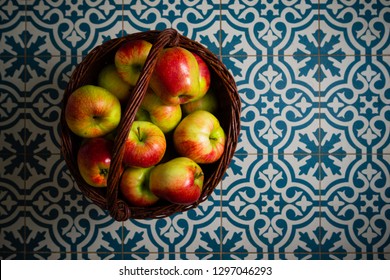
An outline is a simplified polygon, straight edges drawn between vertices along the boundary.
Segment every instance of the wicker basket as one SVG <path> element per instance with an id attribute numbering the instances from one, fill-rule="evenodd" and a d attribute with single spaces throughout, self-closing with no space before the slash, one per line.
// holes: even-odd
<path id="1" fill-rule="evenodd" d="M 175 29 L 167 29 L 163 31 L 151 31 L 136 33 L 120 38 L 110 40 L 93 49 L 76 68 L 71 77 L 64 94 L 63 103 L 63 108 L 60 121 L 62 132 L 62 154 L 71 173 L 83 194 L 104 210 L 108 210 L 111 216 L 118 221 L 123 221 L 131 218 L 136 219 L 161 218 L 166 217 L 177 212 L 182 212 L 196 207 L 208 198 L 222 178 L 232 158 L 237 144 L 240 125 L 240 115 L 241 105 L 234 79 L 218 58 L 202 45 L 181 35 Z M 119 191 L 120 171 L 124 150 L 124 144 L 131 126 L 148 87 L 149 81 L 158 55 L 163 47 L 180 46 L 197 54 L 204 59 L 210 68 L 212 85 L 218 99 L 219 111 L 216 115 L 225 131 L 227 139 L 225 150 L 221 158 L 215 163 L 201 166 L 205 176 L 202 194 L 198 201 L 190 205 L 178 205 L 162 201 L 152 207 L 135 207 L 128 204 L 121 196 Z M 96 188 L 89 185 L 82 178 L 77 167 L 77 152 L 82 140 L 70 131 L 65 121 L 64 110 L 69 97 L 74 90 L 86 84 L 96 84 L 98 69 L 109 63 L 113 63 L 116 50 L 125 42 L 139 39 L 149 41 L 153 45 L 137 83 L 122 115 L 114 145 L 113 157 L 111 162 L 107 188 Z"/>

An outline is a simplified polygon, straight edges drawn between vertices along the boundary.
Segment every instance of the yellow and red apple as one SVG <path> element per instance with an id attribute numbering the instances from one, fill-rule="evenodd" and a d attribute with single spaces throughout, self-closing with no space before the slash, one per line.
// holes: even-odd
<path id="1" fill-rule="evenodd" d="M 166 139 L 164 133 L 154 124 L 150 122 L 144 121 L 134 121 L 128 135 L 128 137 L 125 142 L 125 149 L 123 157 L 123 162 L 126 166 L 147 168 L 157 164 L 163 157 L 166 150 Z"/>
<path id="2" fill-rule="evenodd" d="M 150 86 L 155 93 L 159 96 L 164 103 L 174 105 L 182 104 L 201 97 L 200 92 L 200 84 L 199 86 L 200 75 L 198 63 L 194 55 L 189 51 L 180 47 L 164 48 L 158 58 L 150 80 Z"/>
<path id="3" fill-rule="evenodd" d="M 65 108 L 65 120 L 70 130 L 77 135 L 86 138 L 100 137 L 113 131 L 119 124 L 121 117 L 121 106 L 118 98 L 107 90 L 101 87 L 93 85 L 86 85 L 77 89 L 70 95 Z"/>
<path id="4" fill-rule="evenodd" d="M 144 40 L 136 40 L 127 42 L 120 46 L 118 50 L 116 51 L 114 60 L 119 76 L 126 82 L 133 86 L 135 85 L 139 77 L 144 65 L 151 48 L 152 44 Z"/>
<path id="5" fill-rule="evenodd" d="M 182 111 L 180 105 L 170 105 L 163 103 L 161 99 L 153 92 L 150 90 L 148 90 L 145 95 L 140 107 L 136 115 L 136 120 L 145 121 L 149 121 L 153 123 L 159 127 L 163 132 L 163 133 L 167 133 L 173 130 L 181 120 L 182 116 Z"/>
<path id="6" fill-rule="evenodd" d="M 159 197 L 155 196 L 151 191 L 149 187 L 149 181 L 150 173 L 153 167 L 141 168 L 129 167 L 125 169 L 122 175 L 120 183 L 119 188 L 123 196 L 131 205 L 141 207 L 147 207 L 152 205 L 156 203 L 159 199 Z"/>
<path id="7" fill-rule="evenodd" d="M 173 135 L 174 147 L 181 156 L 188 157 L 198 163 L 205 164 L 216 162 L 222 155 L 225 148 L 226 136 L 223 129 L 220 124 L 218 119 L 212 114 L 203 110 L 199 110 L 190 114 L 183 119 L 176 128 Z"/>
<path id="8" fill-rule="evenodd" d="M 155 195 L 172 203 L 186 205 L 196 202 L 200 197 L 203 187 L 204 175 L 200 166 L 192 160 L 186 157 L 177 157 L 165 163 L 162 163 L 154 167 L 151 171 L 149 185 L 150 189 Z"/>

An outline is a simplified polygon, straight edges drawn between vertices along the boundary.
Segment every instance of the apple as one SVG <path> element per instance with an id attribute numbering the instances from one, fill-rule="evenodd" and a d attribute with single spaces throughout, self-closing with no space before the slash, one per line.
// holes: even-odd
<path id="1" fill-rule="evenodd" d="M 136 115 L 136 120 L 149 121 L 153 123 L 159 127 L 163 132 L 163 133 L 167 133 L 173 130 L 181 120 L 182 116 L 182 111 L 180 105 L 168 105 L 162 102 L 160 98 L 149 89 L 146 93 L 138 111 Z"/>
<path id="2" fill-rule="evenodd" d="M 126 83 L 119 75 L 114 64 L 109 64 L 104 66 L 99 73 L 97 82 L 98 86 L 102 87 L 106 89 L 116 96 L 121 102 L 127 101 L 131 93 L 131 88 L 130 84 Z"/>
<path id="3" fill-rule="evenodd" d="M 124 152 L 123 159 L 123 163 L 127 166 L 137 167 L 141 167 L 146 168 L 155 165 L 160 162 L 164 155 L 166 148 L 166 139 L 164 133 L 154 124 L 150 122 L 144 121 L 134 121 L 130 130 L 127 138 L 125 142 Z"/>
<path id="4" fill-rule="evenodd" d="M 207 93 L 201 98 L 181 105 L 182 111 L 185 115 L 187 115 L 195 111 L 200 110 L 204 110 L 214 114 L 217 112 L 218 104 L 218 102 L 214 92 L 210 89 L 209 89 Z"/>
<path id="5" fill-rule="evenodd" d="M 134 206 L 143 207 L 147 207 L 152 205 L 156 203 L 160 198 L 156 196 L 150 191 L 149 184 L 149 180 L 150 172 L 153 167 L 145 168 L 139 168 L 129 167 L 125 169 L 122 175 L 120 183 L 119 188 L 123 196 L 128 202 Z"/>
<path id="6" fill-rule="evenodd" d="M 192 160 L 186 157 L 177 157 L 165 163 L 162 163 L 156 166 L 151 170 L 149 186 L 151 191 L 157 196 L 172 203 L 186 205 L 196 202 L 200 197 L 203 187 L 204 175 L 200 166 Z"/>
<path id="7" fill-rule="evenodd" d="M 199 68 L 199 98 L 205 95 L 209 89 L 210 85 L 210 81 L 211 79 L 210 75 L 210 71 L 205 61 L 198 55 L 194 53 L 192 53 L 197 61 Z"/>
<path id="8" fill-rule="evenodd" d="M 122 44 L 116 52 L 114 60 L 119 76 L 126 82 L 133 86 L 136 84 L 151 48 L 152 44 L 144 40 L 134 40 Z"/>
<path id="9" fill-rule="evenodd" d="M 85 182 L 94 187 L 106 187 L 109 170 L 112 157 L 113 142 L 105 138 L 101 137 L 85 139 L 78 151 L 77 156 L 77 162 L 80 173 Z"/>
<path id="10" fill-rule="evenodd" d="M 70 95 L 65 108 L 65 120 L 70 130 L 77 135 L 86 138 L 99 137 L 107 134 L 113 131 L 119 124 L 121 117 L 121 106 L 118 98 L 107 90 L 101 87 L 93 85 L 86 85 L 77 89 Z"/>
<path id="11" fill-rule="evenodd" d="M 190 51 L 180 47 L 172 47 L 163 49 L 157 59 L 155 67 L 150 80 L 150 86 L 155 93 L 161 98 L 164 103 L 173 105 L 182 104 L 201 97 L 200 93 L 199 78 L 200 80 L 199 67 L 196 58 Z"/>
<path id="12" fill-rule="evenodd" d="M 203 110 L 199 110 L 190 114 L 183 119 L 176 128 L 173 134 L 173 138 L 174 146 L 178 153 L 182 156 L 188 157 L 198 163 L 203 164 L 212 163 L 218 160 L 223 155 L 226 139 L 225 133 L 218 120 L 213 114 Z"/>

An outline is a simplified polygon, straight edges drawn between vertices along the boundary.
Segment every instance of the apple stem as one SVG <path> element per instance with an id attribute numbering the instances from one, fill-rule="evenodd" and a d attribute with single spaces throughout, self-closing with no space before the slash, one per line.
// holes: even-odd
<path id="1" fill-rule="evenodd" d="M 203 172 L 200 172 L 195 174 L 195 179 L 197 179 L 205 175 L 204 174 Z"/>
<path id="2" fill-rule="evenodd" d="M 143 141 L 141 134 L 140 128 L 138 125 L 137 129 L 138 135 L 139 140 L 142 141 Z"/>
<path id="3" fill-rule="evenodd" d="M 103 175 L 105 177 L 108 175 L 108 171 L 110 170 L 107 169 L 101 169 L 100 171 L 100 175 Z"/>

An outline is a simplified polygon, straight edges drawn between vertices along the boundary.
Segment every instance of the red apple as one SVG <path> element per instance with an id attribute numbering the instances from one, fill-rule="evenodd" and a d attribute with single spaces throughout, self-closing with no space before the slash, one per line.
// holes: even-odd
<path id="1" fill-rule="evenodd" d="M 102 68 L 103 69 L 99 72 L 98 79 L 98 86 L 102 87 L 106 89 L 116 96 L 121 102 L 127 101 L 131 93 L 131 86 L 120 77 L 114 64 L 109 64 Z"/>
<path id="2" fill-rule="evenodd" d="M 74 91 L 70 96 L 66 105 L 65 112 L 65 116 L 66 122 L 70 130 L 77 135 L 86 138 L 99 137 L 107 134 L 113 131 L 119 124 L 121 116 L 121 106 L 118 98 L 107 90 L 101 87 L 92 85 L 85 85 Z"/>
<path id="3" fill-rule="evenodd" d="M 80 173 L 83 179 L 90 185 L 94 187 L 106 187 L 109 170 L 112 157 L 113 142 L 107 139 L 100 137 L 96 138 L 86 139 L 82 144 L 78 151 L 77 158 L 77 162 Z"/>
<path id="4" fill-rule="evenodd" d="M 176 128 L 173 135 L 174 146 L 178 153 L 182 156 L 188 157 L 198 163 L 206 164 L 215 162 L 223 155 L 226 139 L 225 133 L 218 120 L 213 114 L 203 110 L 199 110 L 190 114 L 183 119 Z"/>
<path id="5" fill-rule="evenodd" d="M 194 55 L 189 51 L 180 47 L 165 48 L 160 54 L 157 60 L 156 65 L 151 77 L 150 86 L 155 93 L 161 98 L 164 103 L 174 105 L 185 103 L 200 97 L 199 77 L 200 77 L 198 64 Z"/>
<path id="6" fill-rule="evenodd" d="M 163 133 L 167 133 L 173 130 L 181 120 L 182 116 L 182 113 L 180 105 L 168 105 L 162 102 L 161 99 L 150 90 L 148 90 L 145 95 L 140 107 L 136 115 L 136 120 L 149 121 L 153 123 L 159 127 L 163 132 Z"/>
<path id="7" fill-rule="evenodd" d="M 160 162 L 164 155 L 166 148 L 166 141 L 164 133 L 157 126 L 150 122 L 144 121 L 134 121 L 131 128 L 127 139 L 125 143 L 125 150 L 123 158 L 123 163 L 127 166 L 137 167 L 141 167 L 146 168 L 155 165 Z"/>
<path id="8" fill-rule="evenodd" d="M 135 85 L 138 79 L 147 57 L 150 51 L 152 44 L 144 40 L 134 40 L 125 43 L 116 51 L 115 56 L 115 63 L 119 76 L 126 82 L 133 86 Z"/>
<path id="9" fill-rule="evenodd" d="M 119 188 L 123 196 L 128 202 L 134 206 L 145 207 L 151 206 L 157 202 L 160 199 L 150 191 L 149 184 L 149 180 L 150 172 L 153 167 L 145 168 L 136 168 L 130 167 L 126 168 L 122 175 L 120 184 Z"/>
<path id="10" fill-rule="evenodd" d="M 165 163 L 162 163 L 158 165 L 151 170 L 149 186 L 151 191 L 157 196 L 172 203 L 187 205 L 196 202 L 200 197 L 203 187 L 204 175 L 200 166 L 191 159 L 184 157 L 177 157 Z"/>
<path id="11" fill-rule="evenodd" d="M 216 113 L 218 106 L 218 102 L 216 97 L 214 93 L 210 88 L 209 91 L 201 98 L 181 105 L 182 109 L 182 112 L 186 115 L 198 110 L 204 110 L 214 114 Z"/>
<path id="12" fill-rule="evenodd" d="M 196 59 L 198 63 L 199 69 L 199 93 L 198 98 L 200 98 L 206 94 L 208 90 L 209 90 L 211 77 L 210 76 L 210 71 L 205 61 L 198 55 L 194 53 L 193 54 Z"/>

